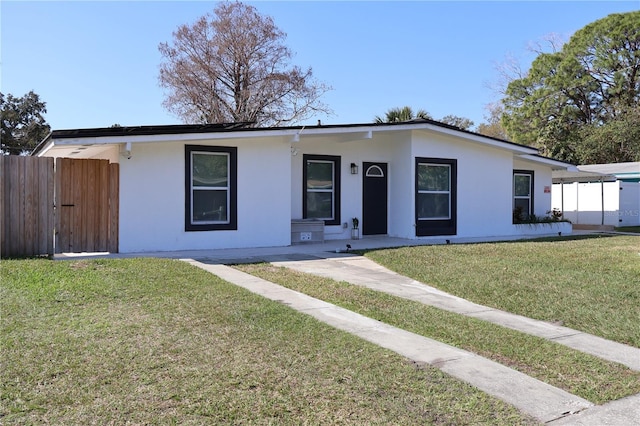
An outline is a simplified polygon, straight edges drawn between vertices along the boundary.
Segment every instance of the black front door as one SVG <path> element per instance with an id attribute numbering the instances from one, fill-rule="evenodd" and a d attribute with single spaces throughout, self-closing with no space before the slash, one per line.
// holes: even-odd
<path id="1" fill-rule="evenodd" d="M 363 162 L 363 216 L 362 231 L 363 235 L 374 235 L 387 234 L 387 163 L 377 163 Z"/>

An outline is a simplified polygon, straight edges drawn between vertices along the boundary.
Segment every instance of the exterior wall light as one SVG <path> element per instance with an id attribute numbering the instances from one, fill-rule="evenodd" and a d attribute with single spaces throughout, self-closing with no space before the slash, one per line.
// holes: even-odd
<path id="1" fill-rule="evenodd" d="M 357 164 L 353 163 L 351 163 L 350 168 L 351 170 L 351 174 L 358 174 L 358 168 Z"/>

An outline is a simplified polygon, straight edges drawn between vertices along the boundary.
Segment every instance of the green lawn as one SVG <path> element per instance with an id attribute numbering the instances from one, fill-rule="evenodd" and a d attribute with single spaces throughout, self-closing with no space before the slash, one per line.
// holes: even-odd
<path id="1" fill-rule="evenodd" d="M 595 238 L 538 240 L 521 242 L 435 246 L 428 246 L 372 251 L 365 253 L 367 257 L 393 270 L 448 292 L 475 302 L 533 318 L 552 322 L 640 348 L 640 236 L 612 236 Z"/>
<path id="2" fill-rule="evenodd" d="M 616 227 L 615 230 L 618 231 L 623 232 L 636 233 L 640 234 L 640 226 L 630 226 L 626 227 Z"/>
<path id="3" fill-rule="evenodd" d="M 640 372 L 635 372 L 622 365 L 605 361 L 558 344 L 483 321 L 452 313 L 377 291 L 268 264 L 236 264 L 236 268 L 270 281 L 409 331 L 473 352 L 496 361 L 598 404 L 614 400 L 640 392 Z"/>
<path id="4" fill-rule="evenodd" d="M 0 263 L 0 423 L 5 424 L 347 424 L 534 424 L 511 407 L 426 365 L 418 368 L 398 355 L 320 323 L 281 304 L 261 298 L 182 262 L 169 260 L 133 259 L 85 261 L 11 260 Z"/>

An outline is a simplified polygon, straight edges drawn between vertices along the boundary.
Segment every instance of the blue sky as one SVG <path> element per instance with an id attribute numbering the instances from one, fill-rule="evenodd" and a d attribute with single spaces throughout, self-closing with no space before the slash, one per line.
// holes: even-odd
<path id="1" fill-rule="evenodd" d="M 500 98 L 486 86 L 499 78 L 494 64 L 504 61 L 507 54 L 518 56 L 526 69 L 533 57 L 525 51 L 528 43 L 554 32 L 567 38 L 587 24 L 611 14 L 640 9 L 640 1 L 539 1 L 535 2 L 507 1 L 312 2 L 308 1 L 250 2 L 261 13 L 271 16 L 279 28 L 287 33 L 286 44 L 295 52 L 294 63 L 304 68 L 311 65 L 315 76 L 334 88 L 322 98 L 335 111 L 332 117 L 319 116 L 307 122 L 314 125 L 319 117 L 326 124 L 367 123 L 390 108 L 408 105 L 416 109 L 426 109 L 436 120 L 450 114 L 471 118 L 477 124 L 483 121 L 486 104 Z M 0 3 L 1 35 L 1 62 L 0 91 L 20 96 L 33 89 L 48 104 L 46 118 L 53 129 L 107 127 L 113 124 L 129 125 L 178 124 L 180 120 L 162 108 L 163 91 L 158 85 L 159 43 L 171 40 L 173 31 L 181 24 L 191 23 L 214 8 L 215 1 L 98 1 L 37 2 L 4 0 Z"/>

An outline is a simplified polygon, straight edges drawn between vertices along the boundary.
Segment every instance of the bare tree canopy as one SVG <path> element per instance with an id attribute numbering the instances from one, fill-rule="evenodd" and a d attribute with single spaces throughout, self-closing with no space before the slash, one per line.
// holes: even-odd
<path id="1" fill-rule="evenodd" d="M 278 28 L 270 17 L 261 15 L 254 7 L 238 2 L 225 2 L 217 5 L 213 12 L 200 18 L 192 26 L 182 25 L 173 34 L 173 44 L 161 43 L 158 47 L 164 61 L 160 64 L 159 84 L 168 91 L 162 105 L 187 123 L 247 122 L 256 127 L 287 125 L 307 119 L 318 113 L 325 115 L 332 111 L 320 101 L 320 97 L 331 88 L 314 79 L 311 67 L 305 70 L 290 64 L 293 52 L 283 44 L 287 35 Z"/>
<path id="2" fill-rule="evenodd" d="M 487 113 L 484 117 L 487 123 L 482 123 L 478 125 L 475 131 L 486 136 L 492 137 L 505 140 L 510 140 L 501 122 L 503 113 L 503 108 L 501 103 L 491 103 L 485 106 Z"/>

